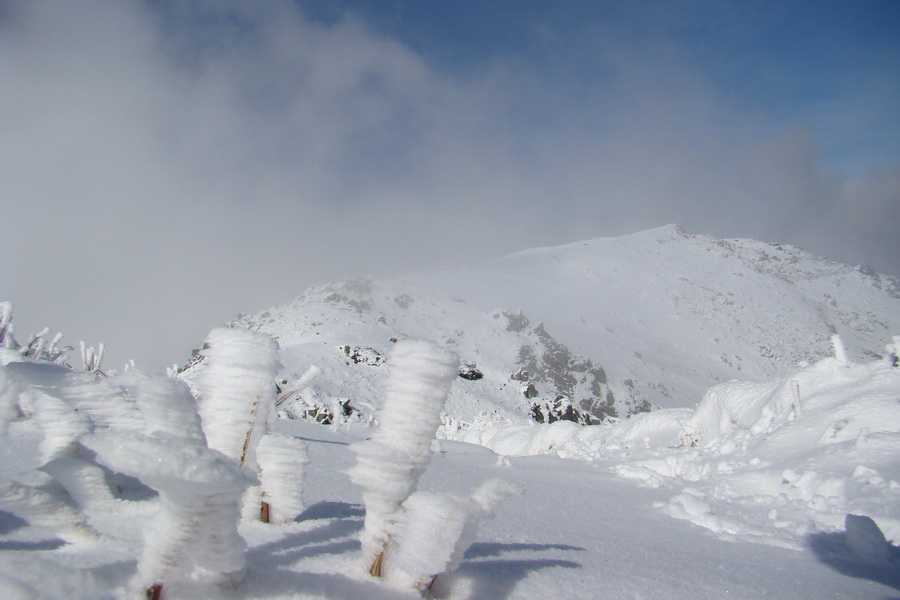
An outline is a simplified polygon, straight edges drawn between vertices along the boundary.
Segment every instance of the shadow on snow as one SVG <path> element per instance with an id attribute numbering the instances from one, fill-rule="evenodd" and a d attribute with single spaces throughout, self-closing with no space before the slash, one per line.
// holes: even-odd
<path id="1" fill-rule="evenodd" d="M 817 533 L 808 536 L 806 540 L 807 545 L 819 561 L 844 575 L 855 578 L 871 580 L 900 590 L 900 548 L 891 547 L 892 559 L 888 564 L 884 565 L 873 564 L 862 560 L 853 553 L 847 544 L 845 532 L 835 532 L 831 533 Z"/>

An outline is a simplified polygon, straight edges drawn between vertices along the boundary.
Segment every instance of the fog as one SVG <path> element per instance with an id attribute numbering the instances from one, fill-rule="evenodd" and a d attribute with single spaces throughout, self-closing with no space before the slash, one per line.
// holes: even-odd
<path id="1" fill-rule="evenodd" d="M 236 316 L 289 301 L 311 285 L 364 274 L 379 276 L 484 262 L 520 250 L 678 223 L 689 232 L 794 244 L 833 259 L 899 275 L 900 160 L 846 160 L 828 151 L 864 111 L 878 88 L 864 88 L 827 106 L 813 121 L 797 121 L 750 105 L 709 74 L 690 51 L 665 35 L 630 36 L 627 22 L 599 24 L 570 43 L 549 29 L 540 31 L 546 61 L 499 52 L 453 69 L 356 10 L 320 20 L 287 1 L 195 3 L 83 0 L 0 2 L 0 240 L 0 300 L 14 301 L 18 338 L 46 326 L 65 332 L 68 344 L 105 342 L 110 369 L 130 358 L 153 369 L 184 361 L 211 328 Z M 860 157 L 878 153 L 861 142 Z M 896 100 L 896 85 L 881 91 Z M 879 109 L 896 116 L 888 102 Z"/>

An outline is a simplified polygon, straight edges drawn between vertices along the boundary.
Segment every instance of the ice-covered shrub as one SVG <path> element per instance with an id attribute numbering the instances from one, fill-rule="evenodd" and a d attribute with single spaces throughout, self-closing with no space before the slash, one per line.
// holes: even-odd
<path id="1" fill-rule="evenodd" d="M 378 414 L 379 426 L 369 439 L 350 446 L 357 457 L 357 464 L 347 472 L 352 482 L 360 487 L 366 512 L 364 529 L 361 536 L 363 556 L 373 575 L 380 575 L 384 552 L 389 544 L 392 521 L 396 519 L 403 503 L 413 492 L 432 455 L 431 443 L 441 422 L 440 415 L 452 381 L 457 375 L 459 361 L 455 354 L 428 342 L 415 340 L 404 340 L 397 343 L 389 359 L 389 377 L 385 386 L 383 406 Z"/>
<path id="2" fill-rule="evenodd" d="M 84 341 L 80 341 L 80 346 L 83 370 L 90 373 L 95 373 L 104 374 L 102 370 L 102 363 L 105 353 L 105 347 L 103 343 L 99 343 L 97 350 L 92 347 L 86 345 Z"/>
<path id="3" fill-rule="evenodd" d="M 68 346 L 62 348 L 59 344 L 64 334 L 58 333 L 52 337 L 48 337 L 52 330 L 46 327 L 39 332 L 30 336 L 27 344 L 23 346 L 16 341 L 12 319 L 14 307 L 10 301 L 0 302 L 0 348 L 6 353 L 49 362 L 64 363 L 67 357 L 66 352 L 73 349 Z M 9 358 L 0 357 L 0 365 L 9 362 Z"/>
<path id="4" fill-rule="evenodd" d="M 151 436 L 139 434 L 127 434 L 105 431 L 85 437 L 84 444 L 97 453 L 98 460 L 112 470 L 133 476 L 159 492 L 160 511 L 153 518 L 153 525 L 144 529 L 144 545 L 133 584 L 136 591 L 158 596 L 163 586 L 179 576 L 190 566 L 198 567 L 223 583 L 237 583 L 242 576 L 245 564 L 244 552 L 247 545 L 236 529 L 240 519 L 240 499 L 247 486 L 253 483 L 234 461 L 221 453 L 163 432 L 157 432 Z"/>
<path id="5" fill-rule="evenodd" d="M 103 471 L 81 447 L 80 439 L 97 428 L 126 432 L 145 432 L 164 431 L 200 445 L 205 445 L 193 397 L 182 382 L 136 369 L 119 376 L 105 377 L 44 362 L 26 360 L 0 367 L 0 378 L 13 379 L 13 384 L 5 387 L 12 390 L 16 402 L 25 407 L 42 436 L 39 448 L 41 469 L 62 485 L 79 507 L 86 510 L 109 508 L 115 501 Z"/>
<path id="6" fill-rule="evenodd" d="M 73 487 L 71 495 L 77 502 L 88 498 L 87 490 L 98 490 L 96 494 L 90 494 L 90 499 L 109 498 L 108 490 L 98 489 L 97 485 L 106 487 L 98 466 L 74 460 L 63 468 L 50 462 L 60 458 L 74 456 L 79 437 L 90 430 L 90 424 L 86 418 L 60 399 L 46 394 L 30 385 L 33 381 L 48 384 L 60 384 L 68 370 L 55 364 L 40 364 L 24 359 L 0 366 L 0 440 L 4 437 L 10 421 L 18 415 L 23 398 L 30 398 L 35 422 L 45 433 L 39 448 L 46 472 L 57 480 L 66 488 Z M 16 515 L 34 525 L 51 528 L 66 541 L 75 541 L 96 536 L 79 504 L 70 507 L 58 497 L 44 490 L 14 481 L 0 482 L 0 508 Z"/>

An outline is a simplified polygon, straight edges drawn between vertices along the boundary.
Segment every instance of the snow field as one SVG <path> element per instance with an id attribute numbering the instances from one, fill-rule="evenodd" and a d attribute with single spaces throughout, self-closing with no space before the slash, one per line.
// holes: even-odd
<path id="1" fill-rule="evenodd" d="M 892 544 L 900 542 L 900 396 L 900 371 L 884 359 L 867 364 L 853 364 L 834 357 L 803 368 L 782 379 L 761 383 L 733 382 L 712 387 L 695 410 L 673 409 L 656 411 L 608 426 L 582 428 L 566 423 L 512 427 L 478 422 L 468 431 L 448 432 L 448 437 L 484 445 L 503 455 L 517 456 L 547 453 L 588 461 L 642 485 L 667 490 L 671 497 L 655 505 L 669 516 L 688 521 L 729 538 L 747 539 L 792 548 L 803 548 L 809 536 L 821 532 L 843 531 L 847 514 L 864 515 L 873 520 Z"/>

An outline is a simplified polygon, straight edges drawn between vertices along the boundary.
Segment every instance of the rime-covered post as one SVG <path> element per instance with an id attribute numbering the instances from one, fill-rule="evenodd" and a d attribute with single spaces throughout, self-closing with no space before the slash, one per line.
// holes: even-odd
<path id="1" fill-rule="evenodd" d="M 465 551 L 475 542 L 478 526 L 482 520 L 493 518 L 496 507 L 507 498 L 522 491 L 519 485 L 499 479 L 492 479 L 483 483 L 468 497 L 451 494 L 439 494 L 415 491 L 404 503 L 402 516 L 397 521 L 393 535 L 394 543 L 389 550 L 388 560 L 412 579 L 411 585 L 420 591 L 431 587 L 438 575 L 456 570 L 462 562 Z"/>
<path id="2" fill-rule="evenodd" d="M 834 334 L 831 339 L 836 360 L 844 367 L 850 367 L 850 361 L 841 337 L 839 334 Z"/>
<path id="3" fill-rule="evenodd" d="M 13 303 L 6 301 L 0 302 L 0 347 L 9 348 L 15 348 L 15 343 L 12 326 Z"/>
<path id="4" fill-rule="evenodd" d="M 204 432 L 210 447 L 238 460 L 241 464 L 256 468 L 255 449 L 260 438 L 269 431 L 274 421 L 275 379 L 277 364 L 277 344 L 273 338 L 267 335 L 243 329 L 231 328 L 218 328 L 211 331 L 206 340 L 209 347 L 206 351 L 208 365 L 201 375 L 199 382 L 202 397 L 199 410 Z"/>
<path id="5" fill-rule="evenodd" d="M 414 340 L 404 340 L 397 343 L 388 361 L 389 377 L 385 386 L 384 402 L 378 414 L 379 426 L 369 439 L 352 445 L 351 450 L 357 455 L 357 463 L 347 473 L 353 483 L 360 486 L 366 511 L 364 530 L 361 535 L 363 557 L 372 575 L 380 576 L 384 553 L 390 542 L 391 525 L 405 500 L 414 492 L 419 478 L 427 466 L 432 456 L 431 443 L 441 422 L 440 417 L 452 381 L 457 374 L 459 361 L 455 354 L 429 342 Z"/>
<path id="6" fill-rule="evenodd" d="M 277 342 L 271 337 L 261 333 L 235 328 L 218 328 L 211 331 L 207 338 L 207 366 L 199 380 L 201 399 L 199 410 L 203 429 L 209 446 L 238 461 L 240 465 L 249 467 L 253 472 L 258 472 L 256 449 L 260 439 L 271 430 L 274 424 L 276 391 L 275 380 L 277 369 Z M 245 499 L 245 515 L 259 518 L 260 504 L 257 490 Z"/>
<path id="7" fill-rule="evenodd" d="M 308 455 L 306 445 L 298 439 L 283 434 L 269 434 L 262 437 L 257 447 L 257 459 L 260 466 L 261 497 L 262 503 L 260 519 L 264 522 L 280 524 L 293 522 L 302 512 L 304 508 L 302 496 L 305 467 L 308 462 Z"/>

